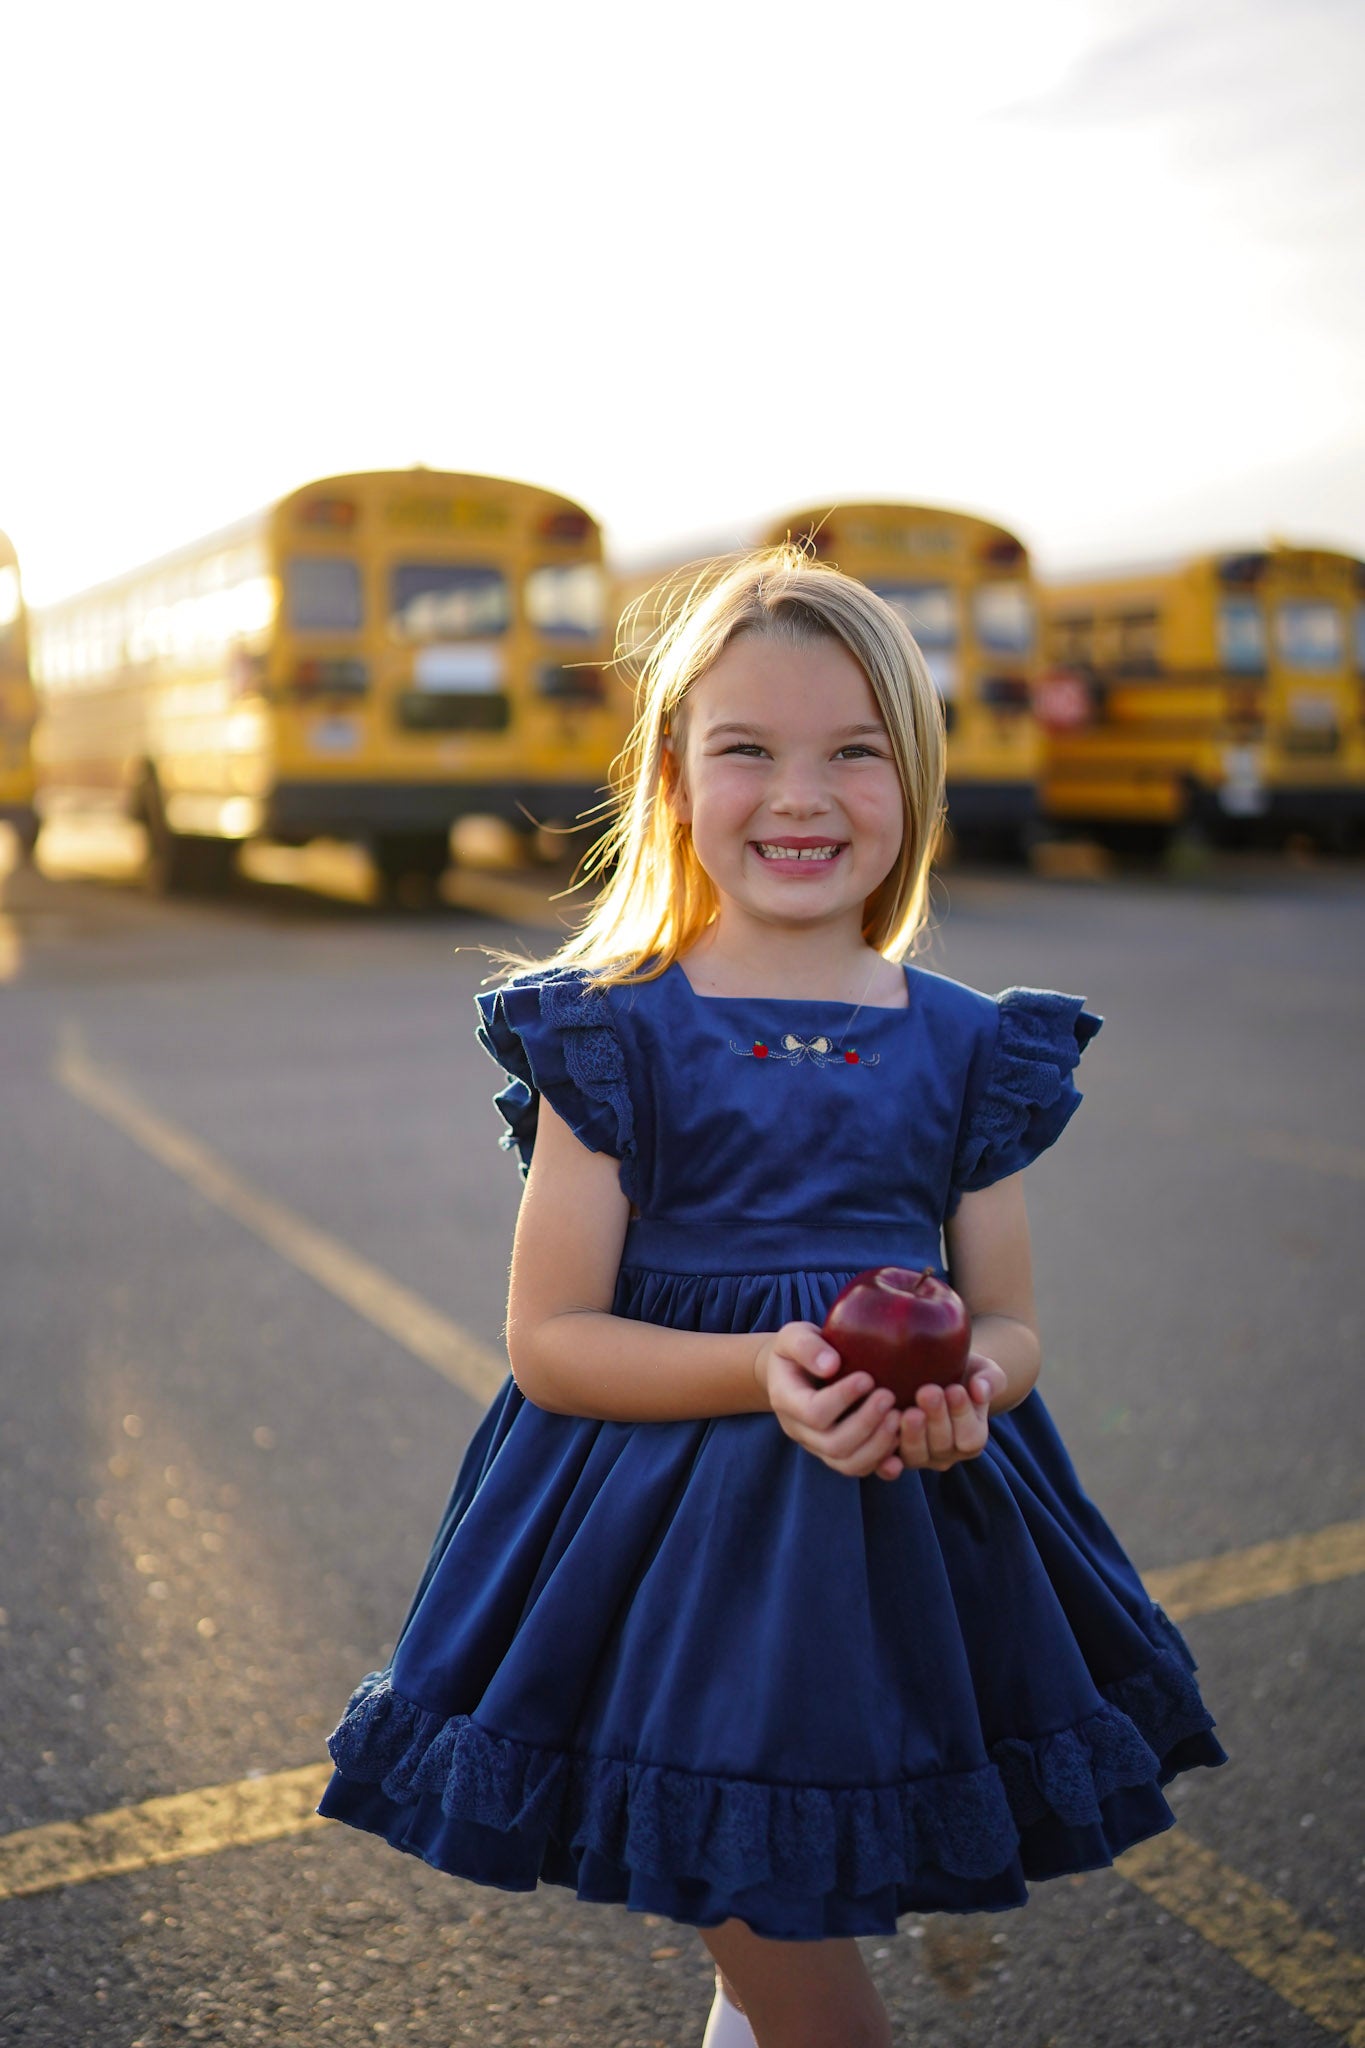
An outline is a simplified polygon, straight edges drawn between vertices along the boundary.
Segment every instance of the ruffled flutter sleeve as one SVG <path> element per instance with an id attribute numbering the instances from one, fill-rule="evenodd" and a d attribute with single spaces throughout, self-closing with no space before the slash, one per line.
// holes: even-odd
<path id="1" fill-rule="evenodd" d="M 1082 998 L 1047 991 L 1013 988 L 997 997 L 998 1027 L 977 1091 L 965 1112 L 952 1174 L 953 1197 L 987 1187 L 1023 1168 L 1057 1140 L 1082 1100 L 1072 1076 L 1083 1050 L 1100 1029 L 1103 1019 L 1085 1009 Z"/>
<path id="2" fill-rule="evenodd" d="M 566 969 L 541 971 L 475 996 L 480 1016 L 478 1039 L 510 1078 L 494 1098 L 508 1128 L 499 1142 L 518 1155 L 523 1176 L 531 1161 L 542 1094 L 588 1149 L 607 1153 L 621 1162 L 620 1185 L 634 1198 L 635 1131 L 625 1056 L 611 1005 L 603 992 L 588 988 L 579 974 Z"/>

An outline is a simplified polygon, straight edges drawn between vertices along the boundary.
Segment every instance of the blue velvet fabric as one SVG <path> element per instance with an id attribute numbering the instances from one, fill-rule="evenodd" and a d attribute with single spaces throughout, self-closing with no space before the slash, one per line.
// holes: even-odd
<path id="1" fill-rule="evenodd" d="M 1082 1489 L 1038 1394 L 995 1422 L 984 1457 L 948 1472 L 860 1482 L 840 1476 L 792 1443 L 767 1414 L 665 1424 L 598 1423 L 537 1410 L 509 1380 L 473 1438 L 390 1667 L 363 1680 L 329 1746 L 337 1769 L 320 1809 L 459 1875 L 517 1890 L 548 1881 L 702 1926 L 736 1915 L 765 1936 L 794 1939 L 889 1932 L 907 1910 L 989 1910 L 1023 1903 L 1027 1880 L 1099 1866 L 1172 1821 L 1160 1788 L 1181 1768 L 1223 1761 L 1188 1653 Z M 1072 1071 L 1099 1023 L 1075 997 L 1018 989 L 993 1000 L 909 966 L 906 1009 L 698 997 L 679 966 L 636 988 L 593 991 L 568 971 L 521 978 L 479 999 L 482 1040 L 504 1068 L 505 1143 L 528 1163 L 542 1093 L 589 1147 L 614 1157 L 633 1209 L 613 1308 L 619 1316 L 695 1330 L 764 1330 L 823 1314 L 846 1279 L 873 1263 L 944 1266 L 942 1226 L 961 1195 L 1018 1170 L 1058 1137 L 1079 1102 Z"/>

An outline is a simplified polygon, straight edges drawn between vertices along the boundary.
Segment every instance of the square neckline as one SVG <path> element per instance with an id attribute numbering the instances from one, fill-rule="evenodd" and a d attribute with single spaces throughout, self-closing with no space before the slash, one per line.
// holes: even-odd
<path id="1" fill-rule="evenodd" d="M 913 1005 L 912 966 L 907 962 L 900 963 L 906 994 L 906 1003 L 897 1005 L 866 1003 L 851 1005 L 841 999 L 808 997 L 774 997 L 754 995 L 703 995 L 691 983 L 679 958 L 674 958 L 666 972 L 678 976 L 693 1001 L 706 1004 L 742 1004 L 747 1006 L 812 1008 L 851 1011 L 855 1014 L 904 1015 Z"/>

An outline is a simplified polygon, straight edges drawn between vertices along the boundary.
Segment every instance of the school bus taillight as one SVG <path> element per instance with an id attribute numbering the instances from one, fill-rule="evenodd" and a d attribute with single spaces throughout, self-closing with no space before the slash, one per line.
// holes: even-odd
<path id="1" fill-rule="evenodd" d="M 351 658 L 305 658 L 295 664 L 291 680 L 294 692 L 301 696 L 336 694 L 355 695 L 363 694 L 369 686 L 368 665 L 362 660 Z"/>
<path id="2" fill-rule="evenodd" d="M 586 663 L 545 663 L 537 670 L 537 686 L 540 695 L 557 701 L 596 704 L 602 703 L 606 696 L 606 677 L 601 665 Z"/>
<path id="3" fill-rule="evenodd" d="M 981 561 L 993 568 L 1013 568 L 1024 560 L 1026 552 L 1021 542 L 1011 535 L 1001 535 L 988 538 L 983 544 L 981 550 Z"/>
<path id="4" fill-rule="evenodd" d="M 586 541 L 594 531 L 594 524 L 586 513 L 567 508 L 553 511 L 544 515 L 539 522 L 536 530 L 541 538 L 555 542 L 575 544 Z"/>
<path id="5" fill-rule="evenodd" d="M 327 495 L 302 500 L 295 511 L 296 522 L 299 526 L 313 530 L 349 533 L 356 527 L 360 510 L 354 500 L 342 496 Z"/>
<path id="6" fill-rule="evenodd" d="M 804 551 L 808 551 L 820 560 L 827 560 L 834 554 L 836 546 L 836 534 L 831 522 L 825 521 L 793 534 L 792 539 L 795 546 Z"/>

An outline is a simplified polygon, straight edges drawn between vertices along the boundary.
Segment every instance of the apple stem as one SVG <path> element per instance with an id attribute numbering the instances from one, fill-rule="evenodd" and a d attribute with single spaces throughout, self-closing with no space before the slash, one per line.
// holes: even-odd
<path id="1" fill-rule="evenodd" d="M 918 1295 L 933 1278 L 931 1270 L 926 1268 L 922 1271 L 916 1284 L 912 1291 Z"/>

